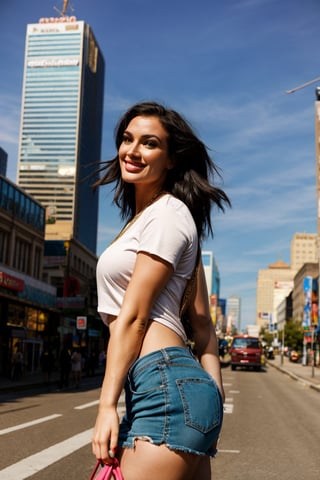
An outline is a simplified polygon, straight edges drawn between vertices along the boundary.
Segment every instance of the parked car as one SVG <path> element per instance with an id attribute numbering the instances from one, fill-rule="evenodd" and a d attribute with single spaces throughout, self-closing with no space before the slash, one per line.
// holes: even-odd
<path id="1" fill-rule="evenodd" d="M 231 367 L 233 371 L 238 367 L 252 368 L 260 371 L 265 359 L 264 352 L 262 345 L 258 337 L 244 335 L 242 336 L 235 336 L 232 341 L 230 348 L 231 362 Z"/>

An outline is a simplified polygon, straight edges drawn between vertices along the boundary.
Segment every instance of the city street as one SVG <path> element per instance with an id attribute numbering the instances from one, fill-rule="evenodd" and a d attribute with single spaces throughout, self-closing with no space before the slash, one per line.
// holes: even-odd
<path id="1" fill-rule="evenodd" d="M 254 480 L 258 478 L 287 480 L 295 478 L 319 479 L 317 455 L 320 442 L 319 393 L 270 366 L 261 372 L 233 370 L 228 366 L 222 369 L 226 396 L 224 426 L 216 459 L 212 460 L 213 478 L 221 480 Z M 59 478 L 73 480 L 88 480 L 95 462 L 91 454 L 90 439 L 96 412 L 101 376 L 84 378 L 80 389 L 59 392 L 54 389 L 47 393 L 43 386 L 13 394 L 8 392 L 2 393 L 0 409 L 1 427 L 0 478 L 11 480 L 55 480 Z M 120 403 L 119 414 L 123 412 L 123 402 Z"/>
<path id="2" fill-rule="evenodd" d="M 261 478 L 268 480 L 274 479 L 289 480 L 295 478 L 313 480 L 319 479 L 319 464 L 318 460 L 320 439 L 320 419 L 319 414 L 320 396 L 319 392 L 313 389 L 268 365 L 264 371 L 258 372 L 241 370 L 231 371 L 229 366 L 223 370 L 224 385 L 226 396 L 225 408 L 226 414 L 217 457 L 213 462 L 213 478 L 221 480 L 254 480 Z"/>

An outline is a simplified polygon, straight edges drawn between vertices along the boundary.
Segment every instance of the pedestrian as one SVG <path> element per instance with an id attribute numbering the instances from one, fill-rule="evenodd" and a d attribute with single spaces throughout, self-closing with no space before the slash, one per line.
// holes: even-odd
<path id="1" fill-rule="evenodd" d="M 121 119 L 116 130 L 117 156 L 101 167 L 101 176 L 95 187 L 115 182 L 115 202 L 124 218 L 130 220 L 115 240 L 100 256 L 97 267 L 98 311 L 110 330 L 106 366 L 92 442 L 94 456 L 106 463 L 111 463 L 114 455 L 118 455 L 125 480 L 179 480 L 210 480 L 210 456 L 214 456 L 222 423 L 224 398 L 216 334 L 210 315 L 207 290 L 200 252 L 201 241 L 212 229 L 210 212 L 212 204 L 222 210 L 231 203 L 222 189 L 212 184 L 214 176 L 219 176 L 217 166 L 211 161 L 204 143 L 197 138 L 189 124 L 176 112 L 154 102 L 143 102 L 130 108 Z M 185 328 L 181 319 L 181 304 L 189 306 L 187 311 L 196 355 L 190 350 Z M 124 386 L 126 397 L 126 413 L 119 426 L 117 403 Z"/>
<path id="2" fill-rule="evenodd" d="M 40 359 L 41 366 L 44 380 L 44 383 L 49 386 L 50 385 L 51 377 L 54 367 L 54 357 L 52 352 L 49 346 L 45 345 L 42 353 Z"/>
<path id="3" fill-rule="evenodd" d="M 69 387 L 69 383 L 71 368 L 71 352 L 69 347 L 65 344 L 64 344 L 61 350 L 60 355 L 60 376 L 59 389 L 61 390 Z"/>
<path id="4" fill-rule="evenodd" d="M 12 358 L 12 380 L 20 380 L 22 376 L 23 366 L 23 356 L 20 345 L 18 343 L 16 346 L 16 351 L 13 353 Z"/>
<path id="5" fill-rule="evenodd" d="M 78 347 L 72 354 L 71 359 L 71 367 L 74 384 L 76 388 L 79 388 L 81 382 L 82 370 L 82 356 Z"/>

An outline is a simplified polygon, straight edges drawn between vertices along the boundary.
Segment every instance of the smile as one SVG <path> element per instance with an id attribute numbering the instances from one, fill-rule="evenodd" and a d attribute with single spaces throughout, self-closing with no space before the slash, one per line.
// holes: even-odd
<path id="1" fill-rule="evenodd" d="M 129 161 L 125 160 L 124 161 L 125 167 L 127 172 L 129 172 L 133 173 L 142 171 L 146 166 L 146 165 L 139 163 L 133 163 Z"/>

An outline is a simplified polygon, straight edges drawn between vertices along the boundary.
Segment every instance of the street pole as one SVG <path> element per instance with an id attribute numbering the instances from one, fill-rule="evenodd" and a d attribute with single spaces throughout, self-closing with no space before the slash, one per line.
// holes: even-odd
<path id="1" fill-rule="evenodd" d="M 316 87 L 315 91 L 316 95 L 315 108 L 315 143 L 316 165 L 316 190 L 317 212 L 317 242 L 318 264 L 318 313 L 317 324 L 319 327 L 320 297 L 320 87 Z M 315 83 L 320 81 L 320 77 L 311 80 L 290 90 L 286 90 L 286 94 L 290 94 L 309 86 Z M 314 375 L 315 358 L 314 343 L 314 333 L 315 327 L 313 323 L 314 322 L 310 322 L 311 327 L 312 345 L 312 378 Z M 304 346 L 305 348 L 305 341 Z"/>
<path id="2" fill-rule="evenodd" d="M 315 143 L 316 165 L 316 185 L 317 207 L 317 240 L 318 262 L 318 314 L 317 323 L 319 326 L 320 296 L 320 87 L 316 87 L 315 94 L 316 92 L 315 111 Z M 313 351 L 312 360 L 312 377 L 314 377 L 315 351 L 314 353 L 314 332 L 315 328 L 312 325 L 312 347 Z M 312 323 L 314 323 L 314 319 Z"/>
<path id="3" fill-rule="evenodd" d="M 285 321 L 283 326 L 282 333 L 282 337 L 281 344 L 282 342 L 281 353 L 281 365 L 283 365 L 284 359 L 284 339 L 285 333 L 284 331 Z"/>
<path id="4" fill-rule="evenodd" d="M 314 334 L 315 328 L 314 324 L 312 324 L 311 329 L 311 345 L 312 357 L 312 361 L 311 365 L 312 365 L 311 373 L 312 379 L 315 375 L 315 359 L 314 342 Z"/>

